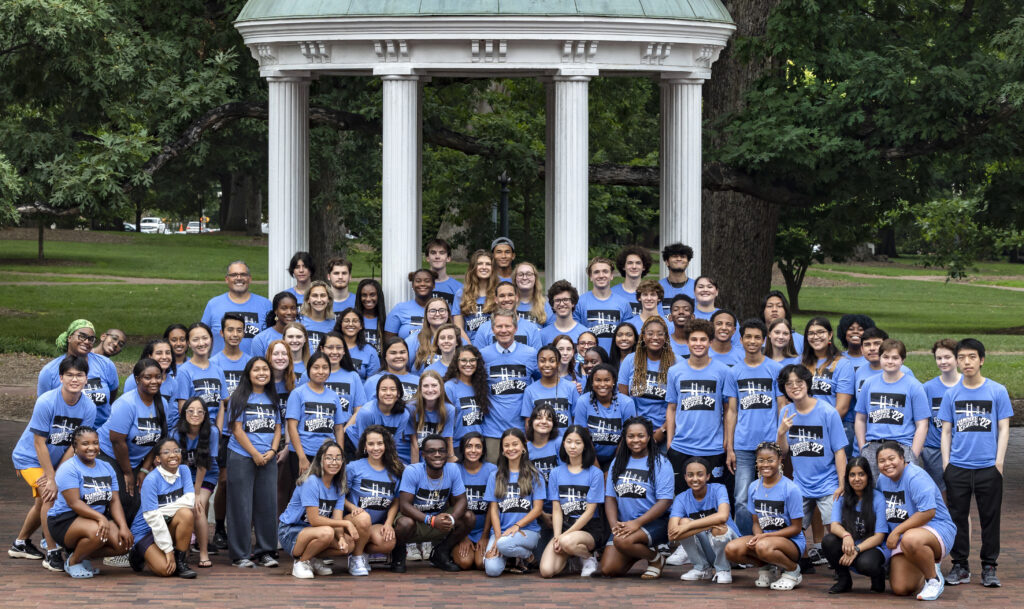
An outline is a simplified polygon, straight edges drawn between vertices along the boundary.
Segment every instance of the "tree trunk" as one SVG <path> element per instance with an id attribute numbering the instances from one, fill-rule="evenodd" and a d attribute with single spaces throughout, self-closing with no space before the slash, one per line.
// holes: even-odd
<path id="1" fill-rule="evenodd" d="M 262 189 L 257 187 L 256 177 L 250 174 L 244 176 L 239 180 L 238 185 L 235 190 L 240 191 L 239 196 L 244 202 L 245 231 L 248 236 L 259 236 L 262 234 L 261 229 L 263 204 Z"/>
<path id="2" fill-rule="evenodd" d="M 247 188 L 243 182 L 248 179 L 251 183 L 254 179 L 251 175 L 238 171 L 231 171 L 222 179 L 221 218 L 221 230 L 230 231 L 242 231 L 247 229 L 247 212 L 249 208 L 249 199 L 255 195 L 251 187 Z"/>
<path id="3" fill-rule="evenodd" d="M 894 229 L 890 227 L 886 227 L 879 230 L 879 244 L 875 255 L 883 255 L 890 258 L 899 257 L 896 248 L 896 239 Z"/>
<path id="4" fill-rule="evenodd" d="M 738 193 L 705 190 L 702 197 L 703 205 L 702 239 L 703 251 L 702 273 L 713 275 L 720 285 L 720 300 L 742 319 L 758 315 L 761 300 L 770 288 L 775 234 L 777 229 L 778 212 L 775 206 L 755 197 Z M 742 108 L 744 95 L 757 79 L 773 66 L 771 58 L 748 63 L 735 55 L 736 39 L 763 35 L 769 13 L 778 4 L 778 0 L 726 0 L 724 4 L 736 22 L 737 32 L 712 68 L 712 78 L 703 84 L 703 113 L 706 123 L 713 127 L 705 132 L 704 150 L 713 150 L 724 135 L 714 130 L 714 126 L 723 116 Z"/>
<path id="5" fill-rule="evenodd" d="M 780 271 L 783 276 L 786 285 L 786 289 L 790 307 L 790 312 L 799 312 L 799 293 L 802 286 L 802 282 L 806 268 L 796 276 L 788 267 L 784 267 L 780 265 Z"/>
<path id="6" fill-rule="evenodd" d="M 322 276 L 326 268 L 326 262 L 330 259 L 337 256 L 346 257 L 348 252 L 348 243 L 345 235 L 347 231 L 340 220 L 341 215 L 340 210 L 336 209 L 337 203 L 332 202 L 325 205 L 312 205 L 310 212 L 310 253 Z M 349 287 L 354 291 L 355 285 Z"/>
<path id="7" fill-rule="evenodd" d="M 45 216 L 41 215 L 38 218 L 38 261 L 44 261 L 44 240 Z"/>

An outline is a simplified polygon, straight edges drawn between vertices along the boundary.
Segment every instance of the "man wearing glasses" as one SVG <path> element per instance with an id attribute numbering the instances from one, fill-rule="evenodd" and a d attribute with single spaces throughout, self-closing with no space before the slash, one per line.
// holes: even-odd
<path id="1" fill-rule="evenodd" d="M 224 342 L 221 333 L 221 321 L 226 313 L 236 313 L 245 321 L 245 335 L 240 345 L 243 352 L 250 353 L 252 340 L 261 330 L 265 329 L 265 317 L 272 307 L 271 303 L 267 298 L 250 292 L 251 276 L 248 265 L 244 261 L 238 260 L 228 265 L 225 279 L 229 291 L 213 298 L 207 303 L 201 321 L 210 327 L 214 336 L 213 354 L 223 350 Z"/>
<path id="2" fill-rule="evenodd" d="M 553 283 L 548 290 L 548 301 L 554 313 L 554 320 L 540 331 L 542 344 L 550 344 L 559 335 L 568 335 L 575 343 L 578 338 L 587 328 L 573 318 L 573 312 L 579 300 L 578 290 L 568 281 L 561 279 Z"/>

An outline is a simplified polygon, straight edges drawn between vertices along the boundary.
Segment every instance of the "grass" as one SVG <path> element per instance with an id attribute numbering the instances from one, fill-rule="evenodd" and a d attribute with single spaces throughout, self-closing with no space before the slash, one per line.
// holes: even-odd
<path id="1" fill-rule="evenodd" d="M 0 282 L 13 283 L 23 283 L 43 281 L 54 283 L 93 283 L 105 280 L 95 278 L 83 277 L 66 277 L 53 275 L 45 272 L 44 277 L 40 277 L 40 273 L 25 274 L 0 272 Z"/>
<path id="2" fill-rule="evenodd" d="M 915 255 L 905 255 L 890 260 L 888 264 L 880 265 L 874 264 L 838 263 L 816 264 L 812 269 L 830 270 L 854 272 L 885 276 L 946 276 L 946 271 L 940 268 L 923 266 L 924 257 Z M 1024 265 L 998 261 L 977 262 L 974 269 L 969 270 L 970 275 L 1021 275 L 1024 271 Z"/>

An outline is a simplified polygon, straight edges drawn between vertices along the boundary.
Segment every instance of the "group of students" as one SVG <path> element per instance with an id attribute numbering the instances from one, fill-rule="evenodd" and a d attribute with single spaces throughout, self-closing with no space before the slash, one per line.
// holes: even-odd
<path id="1" fill-rule="evenodd" d="M 643 579 L 659 578 L 666 564 L 692 564 L 680 579 L 732 583 L 732 565 L 759 566 L 755 586 L 792 590 L 815 565 L 829 564 L 838 576 L 830 594 L 852 589 L 851 570 L 869 576 L 872 590 L 883 592 L 887 575 L 893 592 L 934 601 L 946 585 L 970 581 L 968 512 L 974 494 L 982 525 L 982 584 L 996 587 L 1002 474 L 1012 409 L 1005 388 L 981 375 L 985 347 L 975 339 L 937 341 L 932 349 L 940 375 L 922 385 L 904 364 L 907 349 L 862 314 L 845 315 L 838 324 L 839 351 L 829 319 L 814 316 L 797 334 L 782 293 L 768 293 L 760 317 L 743 321 L 715 305 L 715 280 L 684 275 L 693 250 L 676 243 L 661 252 L 670 276 L 659 282 L 643 280 L 653 262 L 644 248 L 626 248 L 615 261 L 596 257 L 587 267 L 593 289 L 583 295 L 562 279 L 544 293 L 534 265 L 514 262 L 514 244 L 505 238 L 472 255 L 464 285 L 446 275 L 451 249 L 440 239 L 427 244 L 428 268 L 409 273 L 415 298 L 386 310 L 379 282 L 366 279 L 349 295 L 350 263 L 330 260 L 325 281 L 318 281 L 312 257 L 300 251 L 289 264 L 296 286 L 267 300 L 249 292 L 250 273 L 243 261 L 228 265 L 228 293 L 211 299 L 199 323 L 169 326 L 163 337 L 147 344 L 120 398 L 111 360 L 89 352 L 96 331 L 87 320 L 75 320 L 56 342 L 65 353 L 43 368 L 32 419 L 14 450 L 14 465 L 36 498 L 9 553 L 83 579 L 99 572 L 89 560 L 192 579 L 190 547 L 200 568 L 211 567 L 210 555 L 226 548 L 235 567 L 277 567 L 278 549 L 291 556 L 298 579 L 330 574 L 335 557 L 346 556 L 351 575 L 369 575 L 372 556 L 390 556 L 390 570 L 404 573 L 408 559 L 425 559 L 446 572 L 477 568 L 491 576 L 537 569 L 544 578 L 568 571 L 617 577 L 644 562 Z M 944 579 L 938 564 L 948 552 L 954 567 Z M 214 539 L 205 525 L 214 495 Z M 41 526 L 46 554 L 29 538 Z M 96 393 L 113 406 L 102 413 Z M 611 287 L 615 267 L 625 280 Z"/>

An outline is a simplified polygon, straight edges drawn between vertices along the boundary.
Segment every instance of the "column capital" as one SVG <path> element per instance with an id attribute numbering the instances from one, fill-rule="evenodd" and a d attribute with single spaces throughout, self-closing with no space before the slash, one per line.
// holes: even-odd
<path id="1" fill-rule="evenodd" d="M 590 79 L 599 75 L 599 70 L 595 67 L 573 67 L 571 68 L 561 68 L 556 71 L 552 77 L 553 81 L 589 81 Z"/>
<path id="2" fill-rule="evenodd" d="M 315 78 L 310 71 L 291 71 L 287 72 L 282 72 L 264 73 L 263 75 L 268 82 L 309 82 Z"/>
<path id="3" fill-rule="evenodd" d="M 706 80 L 703 73 L 691 72 L 662 72 L 659 76 L 660 84 L 677 84 L 700 85 Z"/>
<path id="4" fill-rule="evenodd" d="M 387 80 L 416 80 L 420 78 L 412 65 L 404 64 L 385 64 L 373 68 L 373 74 Z"/>

